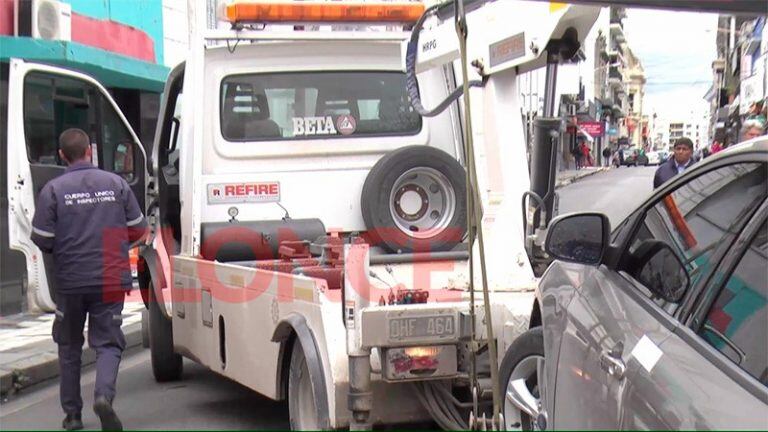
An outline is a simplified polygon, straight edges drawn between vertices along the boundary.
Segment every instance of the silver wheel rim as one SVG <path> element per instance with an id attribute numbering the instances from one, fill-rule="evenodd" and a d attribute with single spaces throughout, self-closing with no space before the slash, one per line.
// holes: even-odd
<path id="1" fill-rule="evenodd" d="M 505 391 L 504 408 L 504 418 L 505 428 L 507 431 L 514 430 L 522 430 L 522 411 L 513 403 L 510 395 L 512 391 L 512 383 L 519 379 L 528 380 L 529 378 L 537 376 L 537 367 L 538 361 L 544 358 L 538 355 L 532 355 L 521 360 L 514 368 L 507 383 Z M 528 387 L 528 391 L 535 400 L 537 404 L 540 403 L 540 398 L 533 395 L 533 388 Z M 531 417 L 530 421 L 532 428 L 536 430 L 536 419 Z"/>
<path id="2" fill-rule="evenodd" d="M 305 360 L 301 369 L 301 375 L 298 387 L 296 406 L 298 410 L 297 421 L 300 430 L 319 430 L 318 412 L 313 393 L 309 375 Z"/>
<path id="3" fill-rule="evenodd" d="M 443 231 L 450 223 L 456 211 L 456 196 L 453 186 L 446 176 L 433 168 L 423 167 L 417 167 L 409 170 L 398 177 L 393 186 L 389 201 L 390 213 L 398 229 L 410 237 L 418 239 L 431 238 Z"/>

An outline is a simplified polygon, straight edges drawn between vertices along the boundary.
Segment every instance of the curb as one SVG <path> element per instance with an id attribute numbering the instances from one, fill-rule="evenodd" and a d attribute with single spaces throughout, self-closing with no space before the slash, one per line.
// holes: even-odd
<path id="1" fill-rule="evenodd" d="M 36 384 L 59 376 L 58 356 L 55 352 L 44 351 L 12 363 L 4 365 L 0 370 L 0 395 L 6 396 Z M 142 345 L 142 326 L 140 321 L 123 327 L 126 343 L 125 350 Z M 83 349 L 82 360 L 82 368 L 95 363 L 96 354 L 92 348 L 88 347 Z"/>
<path id="2" fill-rule="evenodd" d="M 592 170 L 579 175 L 574 176 L 564 180 L 556 181 L 555 189 L 557 189 L 571 184 L 579 180 L 592 175 L 602 172 L 606 171 L 610 168 L 606 167 L 599 167 L 598 169 Z"/>

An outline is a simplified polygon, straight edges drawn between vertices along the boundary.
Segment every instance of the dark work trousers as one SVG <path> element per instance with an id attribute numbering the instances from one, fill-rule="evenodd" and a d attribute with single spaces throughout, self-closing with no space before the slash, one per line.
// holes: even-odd
<path id="1" fill-rule="evenodd" d="M 105 293 L 81 294 L 69 294 L 57 293 L 57 305 L 56 316 L 53 327 L 53 339 L 58 345 L 60 372 L 60 397 L 63 410 L 68 414 L 80 413 L 83 406 L 80 388 L 82 346 L 84 342 L 83 332 L 86 315 L 88 316 L 88 344 L 96 353 L 96 371 L 95 396 L 105 396 L 111 401 L 115 396 L 116 381 L 121 356 L 126 344 L 121 328 L 125 292 L 119 290 Z"/>

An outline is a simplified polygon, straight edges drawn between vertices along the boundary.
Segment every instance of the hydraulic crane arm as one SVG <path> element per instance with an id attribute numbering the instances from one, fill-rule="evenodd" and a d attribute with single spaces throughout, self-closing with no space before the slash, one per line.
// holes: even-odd
<path id="1" fill-rule="evenodd" d="M 768 7 L 764 0 L 647 0 L 569 0 L 568 3 L 573 4 L 604 6 L 614 6 L 653 9 L 657 9 L 666 11 L 699 12 L 745 15 L 766 15 L 768 12 Z M 533 0 L 536 1 L 548 1 L 546 0 Z"/>

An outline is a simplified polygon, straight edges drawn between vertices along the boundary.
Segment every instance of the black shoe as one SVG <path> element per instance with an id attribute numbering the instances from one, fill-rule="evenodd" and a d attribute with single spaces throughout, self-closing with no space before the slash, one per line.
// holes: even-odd
<path id="1" fill-rule="evenodd" d="M 95 398 L 94 407 L 94 411 L 100 419 L 103 431 L 123 431 L 122 423 L 113 409 L 110 400 L 103 396 L 99 396 Z"/>
<path id="2" fill-rule="evenodd" d="M 81 417 L 81 414 L 67 414 L 65 418 L 62 423 L 62 428 L 70 431 L 75 430 L 79 430 L 83 429 L 83 425 Z"/>

